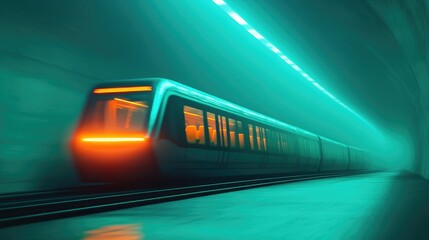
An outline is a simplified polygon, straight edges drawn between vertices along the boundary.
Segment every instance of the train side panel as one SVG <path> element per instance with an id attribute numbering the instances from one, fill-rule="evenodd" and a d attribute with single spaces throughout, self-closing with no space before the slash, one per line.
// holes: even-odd
<path id="1" fill-rule="evenodd" d="M 321 167 L 321 171 L 330 171 L 347 170 L 347 168 L 349 164 L 349 160 L 347 147 L 344 145 L 335 143 L 324 138 L 321 138 L 321 142 L 323 154 L 323 163 Z"/>
<path id="2" fill-rule="evenodd" d="M 195 176 L 204 177 L 241 175 L 246 174 L 250 175 L 261 174 L 305 172 L 317 172 L 321 161 L 321 146 L 316 135 L 305 135 L 279 129 L 226 113 L 220 110 L 211 108 L 192 101 L 173 96 L 167 105 L 165 117 L 160 138 L 154 147 L 160 170 L 165 176 Z M 327 147 L 325 163 L 322 167 L 322 171 L 345 170 L 348 163 L 343 163 L 341 147 L 329 142 L 334 151 Z"/>

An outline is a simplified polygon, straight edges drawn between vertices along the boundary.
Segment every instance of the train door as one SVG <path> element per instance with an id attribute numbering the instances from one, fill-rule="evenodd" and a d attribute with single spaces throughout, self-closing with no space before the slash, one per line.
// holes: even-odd
<path id="1" fill-rule="evenodd" d="M 287 169 L 288 172 L 290 168 L 288 165 L 288 159 L 290 155 L 289 150 L 289 145 L 287 141 L 286 136 L 284 133 L 277 133 L 278 145 L 279 152 L 281 155 L 281 165 L 282 167 Z"/>
<path id="2" fill-rule="evenodd" d="M 217 166 L 220 153 L 219 148 L 219 128 L 217 127 L 216 114 L 213 113 L 209 111 L 207 111 L 205 115 L 205 119 L 207 128 L 206 127 L 207 135 L 207 139 L 209 147 L 207 151 L 207 159 L 206 161 L 210 163 L 214 163 L 214 166 Z"/>
<path id="3" fill-rule="evenodd" d="M 255 154 L 255 156 L 257 163 L 256 167 L 259 168 L 265 167 L 266 159 L 266 154 L 264 140 L 264 134 L 265 130 L 262 129 L 265 129 L 259 126 L 255 125 L 254 127 L 255 145 L 255 150 L 256 150 L 258 154 Z"/>
<path id="4" fill-rule="evenodd" d="M 218 157 L 218 166 L 222 168 L 226 168 L 228 164 L 229 158 L 229 154 L 228 147 L 230 144 L 230 140 L 228 136 L 228 127 L 227 120 L 225 116 L 217 115 L 217 123 L 216 121 L 218 131 L 219 133 L 219 146 L 220 151 Z"/>
<path id="5" fill-rule="evenodd" d="M 290 167 L 291 172 L 298 172 L 299 163 L 300 149 L 298 140 L 298 136 L 295 131 L 293 132 L 286 132 L 285 135 L 286 140 L 288 148 L 288 156 L 289 156 L 288 160 L 288 164 Z"/>
<path id="6" fill-rule="evenodd" d="M 249 147 L 251 151 L 251 155 L 247 161 L 250 165 L 249 167 L 251 168 L 255 168 L 259 162 L 257 158 L 258 158 L 258 155 L 256 154 L 258 149 L 257 145 L 256 128 L 253 124 L 248 124 L 248 129 L 249 143 Z"/>
<path id="7" fill-rule="evenodd" d="M 320 155 L 319 162 L 317 170 L 319 173 L 321 170 L 321 169 L 324 159 L 324 150 L 322 145 L 322 141 L 320 137 L 321 136 L 318 136 L 318 140 Z"/>
<path id="8" fill-rule="evenodd" d="M 268 162 L 268 156 L 267 139 L 267 133 L 268 129 L 266 129 L 263 127 L 259 128 L 261 129 L 260 136 L 261 134 L 261 148 L 262 152 L 261 167 L 266 167 Z"/>
<path id="9" fill-rule="evenodd" d="M 347 170 L 351 169 L 350 168 L 351 159 L 350 156 L 350 148 L 351 147 L 347 146 L 347 156 L 348 160 L 347 165 Z"/>
<path id="10" fill-rule="evenodd" d="M 182 167 L 189 168 L 202 168 L 207 167 L 208 163 L 207 162 L 207 149 L 205 148 L 206 144 L 206 133 L 204 121 L 204 114 L 202 109 L 188 106 L 184 104 L 183 110 L 185 123 L 185 127 L 186 139 L 188 146 L 186 149 L 186 164 Z"/>

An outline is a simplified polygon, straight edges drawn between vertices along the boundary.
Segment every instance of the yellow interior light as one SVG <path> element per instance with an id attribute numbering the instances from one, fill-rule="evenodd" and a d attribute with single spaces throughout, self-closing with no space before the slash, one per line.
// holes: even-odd
<path id="1" fill-rule="evenodd" d="M 123 87 L 105 88 L 98 88 L 93 90 L 93 93 L 97 94 L 112 93 L 117 93 L 136 92 L 145 92 L 152 91 L 152 86 L 135 86 L 133 87 Z"/>
<path id="2" fill-rule="evenodd" d="M 193 116 L 200 117 L 202 118 L 204 116 L 197 114 L 184 111 L 185 114 Z"/>
<path id="3" fill-rule="evenodd" d="M 118 98 L 114 98 L 114 100 L 130 104 L 138 106 L 145 107 L 147 108 L 148 106 L 144 104 L 136 102 L 130 101 L 124 99 Z"/>

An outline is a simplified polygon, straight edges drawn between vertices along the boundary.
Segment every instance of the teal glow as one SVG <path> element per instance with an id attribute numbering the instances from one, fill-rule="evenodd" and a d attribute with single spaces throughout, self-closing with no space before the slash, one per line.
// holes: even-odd
<path id="1" fill-rule="evenodd" d="M 241 25 L 247 25 L 247 22 L 236 13 L 234 12 L 228 12 L 229 16 L 231 16 L 235 21 Z"/>
<path id="2" fill-rule="evenodd" d="M 154 88 L 155 93 L 149 120 L 148 127 L 147 137 L 153 137 L 156 139 L 159 135 L 162 120 L 163 116 L 157 114 L 161 114 L 165 111 L 159 111 L 164 107 L 166 102 L 164 100 L 171 95 L 176 95 L 202 102 L 206 104 L 217 108 L 221 108 L 225 111 L 260 122 L 288 131 L 293 132 L 297 134 L 315 137 L 318 135 L 291 125 L 240 106 L 219 98 L 171 80 L 159 78 L 147 79 L 133 79 L 141 83 L 147 81 L 146 85 L 153 81 L 155 83 Z M 339 143 L 330 139 L 329 139 L 330 141 Z"/>
<path id="3" fill-rule="evenodd" d="M 162 84 L 159 84 L 158 88 L 155 90 L 157 94 L 155 94 L 152 105 L 152 107 L 148 123 L 148 129 L 146 137 L 150 137 L 155 127 L 157 118 L 160 117 L 157 115 L 163 112 L 160 109 L 162 105 L 162 101 L 165 93 L 168 89 L 168 88 L 174 86 L 170 83 L 171 82 L 159 80 L 162 81 Z"/>
<path id="4" fill-rule="evenodd" d="M 260 41 L 269 49 L 273 52 L 279 57 L 296 71 L 305 79 L 309 82 L 320 91 L 343 107 L 363 121 L 375 129 L 369 122 L 354 111 L 329 92 L 306 73 L 288 57 L 283 53 L 275 46 L 265 38 L 258 32 L 227 4 L 222 0 L 212 0 L 215 4 L 222 8 L 232 19 L 242 26 L 254 37 Z"/>
<path id="5" fill-rule="evenodd" d="M 263 39 L 264 37 L 259 33 L 255 30 L 254 29 L 250 29 L 247 31 L 255 37 L 255 38 L 259 39 Z"/>
<path id="6" fill-rule="evenodd" d="M 226 3 L 222 0 L 214 0 L 212 1 L 218 5 L 225 5 Z"/>

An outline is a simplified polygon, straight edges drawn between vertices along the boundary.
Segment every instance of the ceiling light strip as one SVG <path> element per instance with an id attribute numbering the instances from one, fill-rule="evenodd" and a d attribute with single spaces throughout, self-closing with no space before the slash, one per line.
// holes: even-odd
<path id="1" fill-rule="evenodd" d="M 229 16 L 239 24 L 245 28 L 251 35 L 257 39 L 269 49 L 273 52 L 289 65 L 303 77 L 314 86 L 321 91 L 327 96 L 357 116 L 362 119 L 363 118 L 352 110 L 330 93 L 323 87 L 319 84 L 290 59 L 271 43 L 262 35 L 258 32 L 252 27 L 238 14 L 227 4 L 222 0 L 212 0 L 215 4 L 222 8 Z"/>

